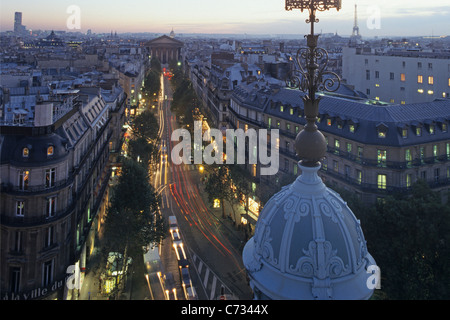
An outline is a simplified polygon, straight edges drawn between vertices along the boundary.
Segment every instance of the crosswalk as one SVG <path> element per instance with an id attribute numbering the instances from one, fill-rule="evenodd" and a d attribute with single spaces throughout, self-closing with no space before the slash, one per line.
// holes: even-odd
<path id="1" fill-rule="evenodd" d="M 231 297 L 235 297 L 231 291 L 214 273 L 196 254 L 191 251 L 191 254 L 193 265 L 199 279 L 200 285 L 201 285 L 208 300 L 216 300 L 221 298 L 219 297 L 225 296 L 229 299 Z M 197 292 L 199 289 L 197 287 Z"/>

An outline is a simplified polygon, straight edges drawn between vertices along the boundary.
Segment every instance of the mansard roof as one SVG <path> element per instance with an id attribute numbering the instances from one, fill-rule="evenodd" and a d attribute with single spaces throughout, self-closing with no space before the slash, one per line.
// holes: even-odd
<path id="1" fill-rule="evenodd" d="M 393 146 L 404 146 L 446 140 L 450 140 L 450 131 L 447 127 L 450 123 L 450 99 L 441 99 L 430 102 L 413 104 L 373 104 L 369 100 L 356 97 L 348 97 L 327 95 L 319 93 L 318 96 L 321 100 L 319 104 L 319 116 L 321 120 L 317 127 L 325 134 L 329 133 L 367 144 Z M 303 116 L 304 106 L 301 97 L 305 94 L 301 91 L 285 88 L 259 88 L 252 85 L 238 87 L 232 96 L 244 106 L 263 110 L 267 115 L 282 118 L 293 123 L 306 124 Z M 423 127 L 422 133 L 418 136 L 415 131 L 415 127 Z M 408 129 L 407 137 L 402 136 L 402 128 Z M 384 138 L 378 134 L 380 129 L 387 132 Z M 354 133 L 349 130 L 350 124 L 355 126 Z M 430 131 L 430 125 L 435 125 L 434 132 Z M 331 126 L 327 123 L 326 119 L 331 119 Z M 289 112 L 292 107 L 294 112 Z M 261 102 L 266 104 L 262 107 Z M 284 107 L 282 112 L 280 106 Z"/>

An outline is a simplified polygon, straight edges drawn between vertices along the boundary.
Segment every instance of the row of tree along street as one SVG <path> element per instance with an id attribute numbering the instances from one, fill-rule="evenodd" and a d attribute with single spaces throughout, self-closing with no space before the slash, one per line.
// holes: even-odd
<path id="1" fill-rule="evenodd" d="M 159 125 L 155 114 L 149 109 L 145 109 L 142 113 L 136 116 L 131 125 L 132 134 L 128 144 L 128 157 L 123 160 L 122 169 L 117 182 L 111 189 L 111 198 L 104 227 L 104 236 L 102 240 L 102 254 L 104 262 L 110 252 L 118 253 L 121 258 L 116 268 L 125 275 L 127 270 L 127 262 L 130 258 L 134 261 L 142 258 L 145 248 L 150 244 L 158 245 L 166 236 L 168 231 L 167 224 L 159 212 L 160 198 L 150 182 L 150 178 L 157 165 L 159 157 L 159 142 L 158 131 Z M 121 277 L 110 295 L 118 297 L 123 286 L 125 277 Z M 159 63 L 152 61 L 153 68 L 148 79 L 159 76 L 161 67 Z M 155 96 L 159 96 L 159 88 Z M 150 86 L 157 86 L 151 82 Z"/>

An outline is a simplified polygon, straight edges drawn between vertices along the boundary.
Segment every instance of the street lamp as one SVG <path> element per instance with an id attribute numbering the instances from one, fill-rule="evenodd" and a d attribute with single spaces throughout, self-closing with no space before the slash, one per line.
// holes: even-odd
<path id="1" fill-rule="evenodd" d="M 320 22 L 316 17 L 316 11 L 324 11 L 335 8 L 339 11 L 341 8 L 341 0 L 285 0 L 287 12 L 296 9 L 305 10 L 309 10 L 309 18 L 305 22 L 311 24 L 311 29 L 310 34 L 306 35 L 307 43 L 307 47 L 300 48 L 297 52 L 288 86 L 292 88 L 297 88 L 306 93 L 303 97 L 305 117 L 307 123 L 302 131 L 296 136 L 295 147 L 302 165 L 309 167 L 314 167 L 319 165 L 320 160 L 324 158 L 327 149 L 327 145 L 324 135 L 317 130 L 316 124 L 318 113 L 318 108 L 320 97 L 316 97 L 316 92 L 321 91 L 333 92 L 339 89 L 340 83 L 339 77 L 336 73 L 326 70 L 328 63 L 328 54 L 325 49 L 317 47 L 318 39 L 319 35 L 314 35 L 314 24 Z"/>

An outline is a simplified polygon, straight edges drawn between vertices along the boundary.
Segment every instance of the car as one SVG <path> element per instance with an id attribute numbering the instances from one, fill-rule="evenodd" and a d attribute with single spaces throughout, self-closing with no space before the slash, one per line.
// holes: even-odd
<path id="1" fill-rule="evenodd" d="M 166 300 L 178 300 L 175 286 L 175 282 L 173 276 L 174 275 L 170 272 L 168 272 L 168 273 L 164 275 L 163 282 L 164 295 Z"/>

